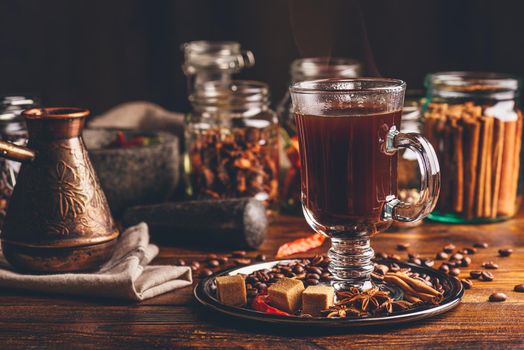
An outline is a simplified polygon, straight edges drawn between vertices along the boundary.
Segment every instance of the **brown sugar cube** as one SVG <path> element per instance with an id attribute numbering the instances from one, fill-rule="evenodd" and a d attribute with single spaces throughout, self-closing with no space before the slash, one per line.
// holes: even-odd
<path id="1" fill-rule="evenodd" d="M 286 278 L 282 278 L 268 288 L 269 301 L 272 306 L 289 313 L 293 313 L 297 312 L 301 305 L 301 299 L 304 288 L 302 281 L 296 279 Z"/>
<path id="2" fill-rule="evenodd" d="M 216 278 L 217 293 L 217 297 L 220 302 L 226 305 L 235 306 L 244 306 L 247 302 L 247 296 L 245 283 L 243 277 L 239 275 L 232 276 L 221 276 Z"/>
<path id="3" fill-rule="evenodd" d="M 320 311 L 327 309 L 333 305 L 334 301 L 334 288 L 329 286 L 317 285 L 315 286 L 308 286 L 302 294 L 302 307 L 303 305 L 302 314 L 308 314 L 314 316 L 320 316 Z"/>

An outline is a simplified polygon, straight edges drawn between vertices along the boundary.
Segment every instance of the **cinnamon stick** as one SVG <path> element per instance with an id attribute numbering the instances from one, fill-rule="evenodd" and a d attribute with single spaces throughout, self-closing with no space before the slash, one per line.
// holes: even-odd
<path id="1" fill-rule="evenodd" d="M 485 190 L 486 168 L 488 166 L 487 161 L 487 155 L 489 152 L 488 145 L 489 119 L 491 118 L 483 116 L 479 118 L 480 125 L 481 127 L 479 143 L 479 151 L 477 165 L 477 170 L 478 184 L 477 189 L 475 193 L 475 208 L 474 215 L 477 217 L 483 217 L 484 204 L 485 196 L 484 197 Z"/>
<path id="2" fill-rule="evenodd" d="M 517 120 L 511 121 L 504 122 L 504 137 L 501 175 L 497 214 L 503 216 L 509 216 L 513 214 L 515 205 L 512 194 L 514 173 L 513 169 L 515 160 L 515 149 L 517 126 Z"/>
<path id="3" fill-rule="evenodd" d="M 457 119 L 452 119 L 451 124 L 452 129 L 453 145 L 453 162 L 454 166 L 453 179 L 453 193 L 454 191 L 453 203 L 452 203 L 454 212 L 459 213 L 463 211 L 464 183 L 463 147 L 462 142 L 463 134 L 463 129 L 461 125 L 459 125 Z"/>
<path id="4" fill-rule="evenodd" d="M 393 275 L 399 278 L 408 284 L 417 291 L 426 293 L 431 295 L 436 296 L 440 295 L 441 293 L 429 286 L 423 282 L 414 278 L 410 277 L 403 273 L 399 272 L 391 272 L 393 273 L 388 273 L 388 275 Z"/>
<path id="5" fill-rule="evenodd" d="M 492 150 L 492 164 L 494 165 L 493 169 L 492 182 L 492 202 L 491 213 L 490 217 L 495 218 L 497 214 L 499 193 L 500 191 L 500 183 L 502 168 L 502 157 L 504 142 L 504 122 L 498 118 L 494 118 Z"/>
<path id="6" fill-rule="evenodd" d="M 474 208 L 475 192 L 477 184 L 477 167 L 479 148 L 480 126 L 480 122 L 475 118 L 467 117 L 463 119 L 464 137 L 463 149 L 464 161 L 464 192 L 465 196 L 464 201 L 464 213 L 467 219 L 472 219 L 474 214 Z"/>
<path id="7" fill-rule="evenodd" d="M 512 181 L 511 196 L 511 202 L 513 205 L 513 212 L 509 215 L 514 215 L 518 208 L 517 197 L 518 185 L 519 181 L 520 169 L 520 158 L 522 138 L 522 129 L 523 119 L 522 115 L 520 111 L 517 112 L 518 117 L 517 121 L 515 143 L 515 147 L 513 167 Z"/>
<path id="8" fill-rule="evenodd" d="M 492 158 L 492 152 L 494 117 L 487 117 L 486 122 L 487 135 L 485 140 L 486 146 L 485 161 L 486 165 L 485 169 L 484 190 L 484 198 L 481 216 L 486 218 L 490 217 L 491 213 L 492 199 L 492 171 L 493 167 Z"/>

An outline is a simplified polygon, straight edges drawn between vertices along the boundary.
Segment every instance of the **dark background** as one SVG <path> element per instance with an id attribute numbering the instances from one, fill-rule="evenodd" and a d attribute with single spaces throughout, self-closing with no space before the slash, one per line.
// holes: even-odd
<path id="1" fill-rule="evenodd" d="M 193 40 L 235 40 L 255 53 L 256 66 L 242 73 L 239 77 L 267 81 L 271 86 L 275 103 L 282 97 L 289 80 L 289 64 L 297 57 L 326 55 L 355 57 L 367 63 L 369 73 L 400 78 L 408 82 L 408 88 L 422 88 L 425 73 L 440 70 L 479 70 L 503 72 L 524 76 L 524 28 L 522 24 L 524 1 L 392 0 L 343 1 L 297 0 L 176 0 L 172 1 L 150 0 L 85 0 L 0 0 L 0 94 L 31 93 L 41 96 L 46 105 L 76 105 L 91 108 L 96 115 L 119 103 L 131 100 L 146 100 L 155 102 L 171 110 L 188 111 L 185 77 L 180 68 L 182 62 L 181 43 Z"/>

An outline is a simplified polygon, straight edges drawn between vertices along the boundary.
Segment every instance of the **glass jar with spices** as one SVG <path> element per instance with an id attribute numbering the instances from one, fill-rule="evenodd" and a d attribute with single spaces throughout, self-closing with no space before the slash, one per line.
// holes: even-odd
<path id="1" fill-rule="evenodd" d="M 24 110 L 36 106 L 37 104 L 34 98 L 23 96 L 5 96 L 0 98 L 0 136 L 1 140 L 10 142 L 24 146 L 27 142 L 27 130 L 25 122 L 20 113 Z M 0 158 L 0 227 L 2 226 L 7 206 L 13 190 L 20 167 L 20 163 L 2 158 Z"/>
<path id="2" fill-rule="evenodd" d="M 302 214 L 300 195 L 300 164 L 298 151 L 298 141 L 294 118 L 292 111 L 289 92 L 287 91 L 284 97 L 276 109 L 281 127 L 281 134 L 283 138 L 283 150 L 286 156 L 281 159 L 283 174 L 280 193 L 282 210 L 289 213 Z M 362 72 L 362 66 L 357 60 L 346 58 L 314 57 L 312 58 L 304 58 L 293 61 L 290 68 L 291 78 L 292 82 L 329 78 L 353 78 L 361 76 Z"/>
<path id="3" fill-rule="evenodd" d="M 194 198 L 211 198 L 216 199 L 242 197 L 254 197 L 273 208 L 278 196 L 278 121 L 275 113 L 269 108 L 269 87 L 262 82 L 238 80 L 225 84 L 218 82 L 210 82 L 199 85 L 190 97 L 193 108 L 192 112 L 186 116 L 186 172 L 189 179 L 188 194 Z"/>
<path id="4" fill-rule="evenodd" d="M 426 80 L 427 102 L 423 107 L 424 119 L 424 133 L 436 149 L 442 173 L 441 192 L 436 210 L 430 215 L 431 219 L 443 222 L 456 223 L 475 223 L 499 221 L 513 217 L 519 208 L 522 191 L 521 160 L 522 129 L 523 117 L 518 101 L 520 89 L 520 80 L 512 76 L 493 73 L 461 72 L 443 72 L 429 75 Z"/>

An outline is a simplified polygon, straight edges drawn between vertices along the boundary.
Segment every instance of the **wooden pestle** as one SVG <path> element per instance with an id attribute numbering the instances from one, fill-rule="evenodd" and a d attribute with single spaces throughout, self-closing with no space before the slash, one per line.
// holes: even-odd
<path id="1" fill-rule="evenodd" d="M 199 244 L 230 249 L 255 249 L 261 245 L 265 238 L 268 225 L 268 220 L 265 207 L 261 202 L 253 198 L 241 198 L 237 199 L 211 200 L 201 200 L 165 203 L 153 205 L 131 207 L 124 213 L 123 222 L 125 226 L 134 225 L 141 222 L 146 222 L 149 226 L 151 234 L 154 240 L 171 244 L 182 243 Z"/>

